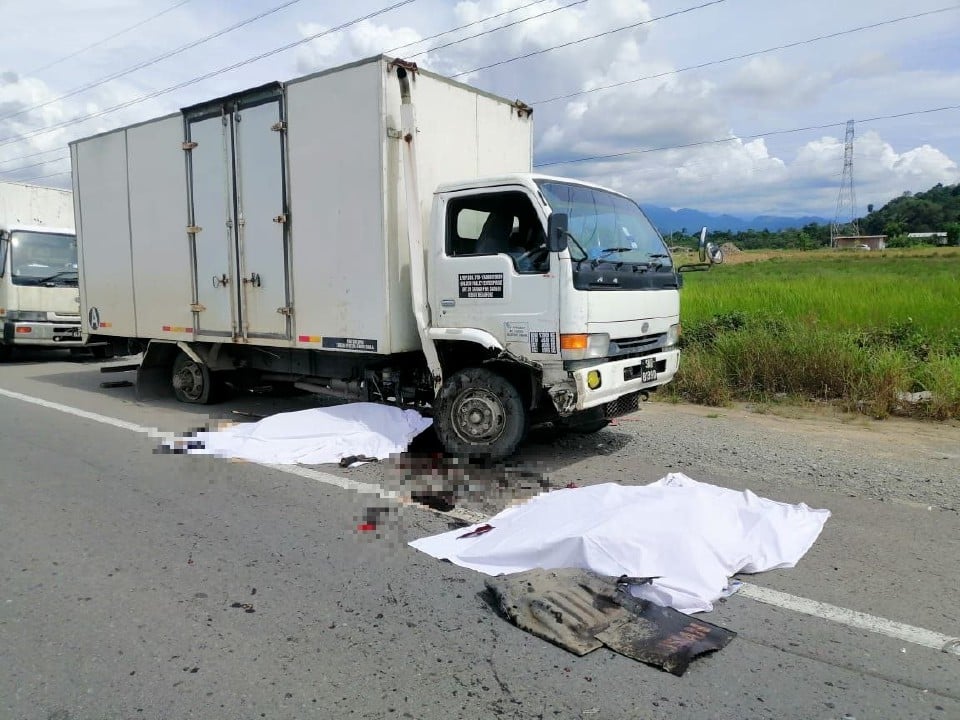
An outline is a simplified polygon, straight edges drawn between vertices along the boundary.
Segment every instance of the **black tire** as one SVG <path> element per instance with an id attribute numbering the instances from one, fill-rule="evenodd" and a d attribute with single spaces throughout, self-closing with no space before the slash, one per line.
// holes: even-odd
<path id="1" fill-rule="evenodd" d="M 509 380 L 485 368 L 467 368 L 454 373 L 445 380 L 439 394 L 434 417 L 434 426 L 438 437 L 447 452 L 457 456 L 483 457 L 496 461 L 510 456 L 524 439 L 528 428 L 528 413 L 521 394 Z"/>
<path id="2" fill-rule="evenodd" d="M 113 347 L 109 345 L 103 346 L 96 346 L 89 348 L 94 359 L 101 360 L 113 358 L 115 355 Z"/>
<path id="3" fill-rule="evenodd" d="M 215 402 L 214 381 L 213 374 L 206 364 L 198 363 L 181 351 L 176 357 L 173 364 L 171 376 L 172 385 L 176 399 L 181 402 L 191 404 L 209 404 Z"/>
<path id="4" fill-rule="evenodd" d="M 0 362 L 6 362 L 10 361 L 13 357 L 14 351 L 14 347 L 11 345 L 0 343 Z"/>

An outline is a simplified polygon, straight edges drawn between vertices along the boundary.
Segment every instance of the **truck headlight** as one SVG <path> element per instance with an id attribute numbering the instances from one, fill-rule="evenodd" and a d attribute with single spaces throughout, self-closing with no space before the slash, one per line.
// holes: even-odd
<path id="1" fill-rule="evenodd" d="M 12 310 L 7 312 L 6 319 L 11 321 L 30 322 L 45 322 L 47 319 L 47 311 L 16 311 Z"/>
<path id="2" fill-rule="evenodd" d="M 670 326 L 667 334 L 666 343 L 666 347 L 672 347 L 680 343 L 679 342 L 681 333 L 681 324 L 675 324 Z"/>
<path id="3" fill-rule="evenodd" d="M 609 354 L 610 336 L 606 333 L 596 333 L 594 334 L 561 334 L 560 339 L 561 356 L 565 360 L 580 360 L 596 358 L 606 358 Z"/>

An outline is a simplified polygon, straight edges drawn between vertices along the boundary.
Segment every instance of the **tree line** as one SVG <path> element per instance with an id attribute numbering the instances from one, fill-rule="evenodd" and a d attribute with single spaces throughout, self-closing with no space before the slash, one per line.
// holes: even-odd
<path id="1" fill-rule="evenodd" d="M 910 233 L 947 232 L 948 245 L 960 245 L 960 184 L 949 186 L 938 184 L 926 191 L 914 194 L 907 191 L 878 209 L 869 204 L 867 214 L 858 220 L 860 235 L 887 235 L 887 247 L 904 247 L 912 245 L 931 244 L 935 241 L 906 237 Z M 831 233 L 829 224 L 808 223 L 802 227 L 773 231 L 766 229 L 738 231 L 710 230 L 710 239 L 717 244 L 731 243 L 744 250 L 755 249 L 790 249 L 809 250 L 829 246 Z M 666 238 L 671 246 L 697 247 L 698 234 L 689 234 L 685 229 L 679 233 L 666 234 Z"/>

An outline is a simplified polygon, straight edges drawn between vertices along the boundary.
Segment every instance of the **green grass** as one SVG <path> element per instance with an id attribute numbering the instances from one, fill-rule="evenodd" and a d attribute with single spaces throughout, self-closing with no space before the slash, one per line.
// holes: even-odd
<path id="1" fill-rule="evenodd" d="M 831 402 L 881 418 L 897 412 L 938 419 L 960 418 L 960 248 L 853 253 L 835 251 L 779 254 L 767 259 L 743 263 L 748 254 L 705 273 L 688 273 L 682 293 L 683 355 L 673 394 L 706 405 L 722 405 L 732 400 L 786 398 Z M 903 403 L 902 393 L 930 390 L 934 398 L 921 404 Z"/>

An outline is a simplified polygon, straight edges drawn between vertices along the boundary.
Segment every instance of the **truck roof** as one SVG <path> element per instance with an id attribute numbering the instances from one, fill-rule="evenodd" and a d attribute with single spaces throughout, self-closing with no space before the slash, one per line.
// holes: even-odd
<path id="1" fill-rule="evenodd" d="M 35 225 L 31 225 L 16 223 L 12 223 L 3 227 L 3 229 L 9 232 L 39 232 L 51 234 L 62 234 L 76 236 L 76 230 L 69 228 Z"/>
<path id="2" fill-rule="evenodd" d="M 552 181 L 581 186 L 587 188 L 613 193 L 635 202 L 628 196 L 606 187 L 585 181 L 571 178 L 555 176 L 537 173 L 516 173 L 485 178 L 477 178 L 469 180 L 442 184 L 437 188 L 437 192 L 450 192 L 507 185 L 521 185 L 534 189 L 536 181 Z"/>

